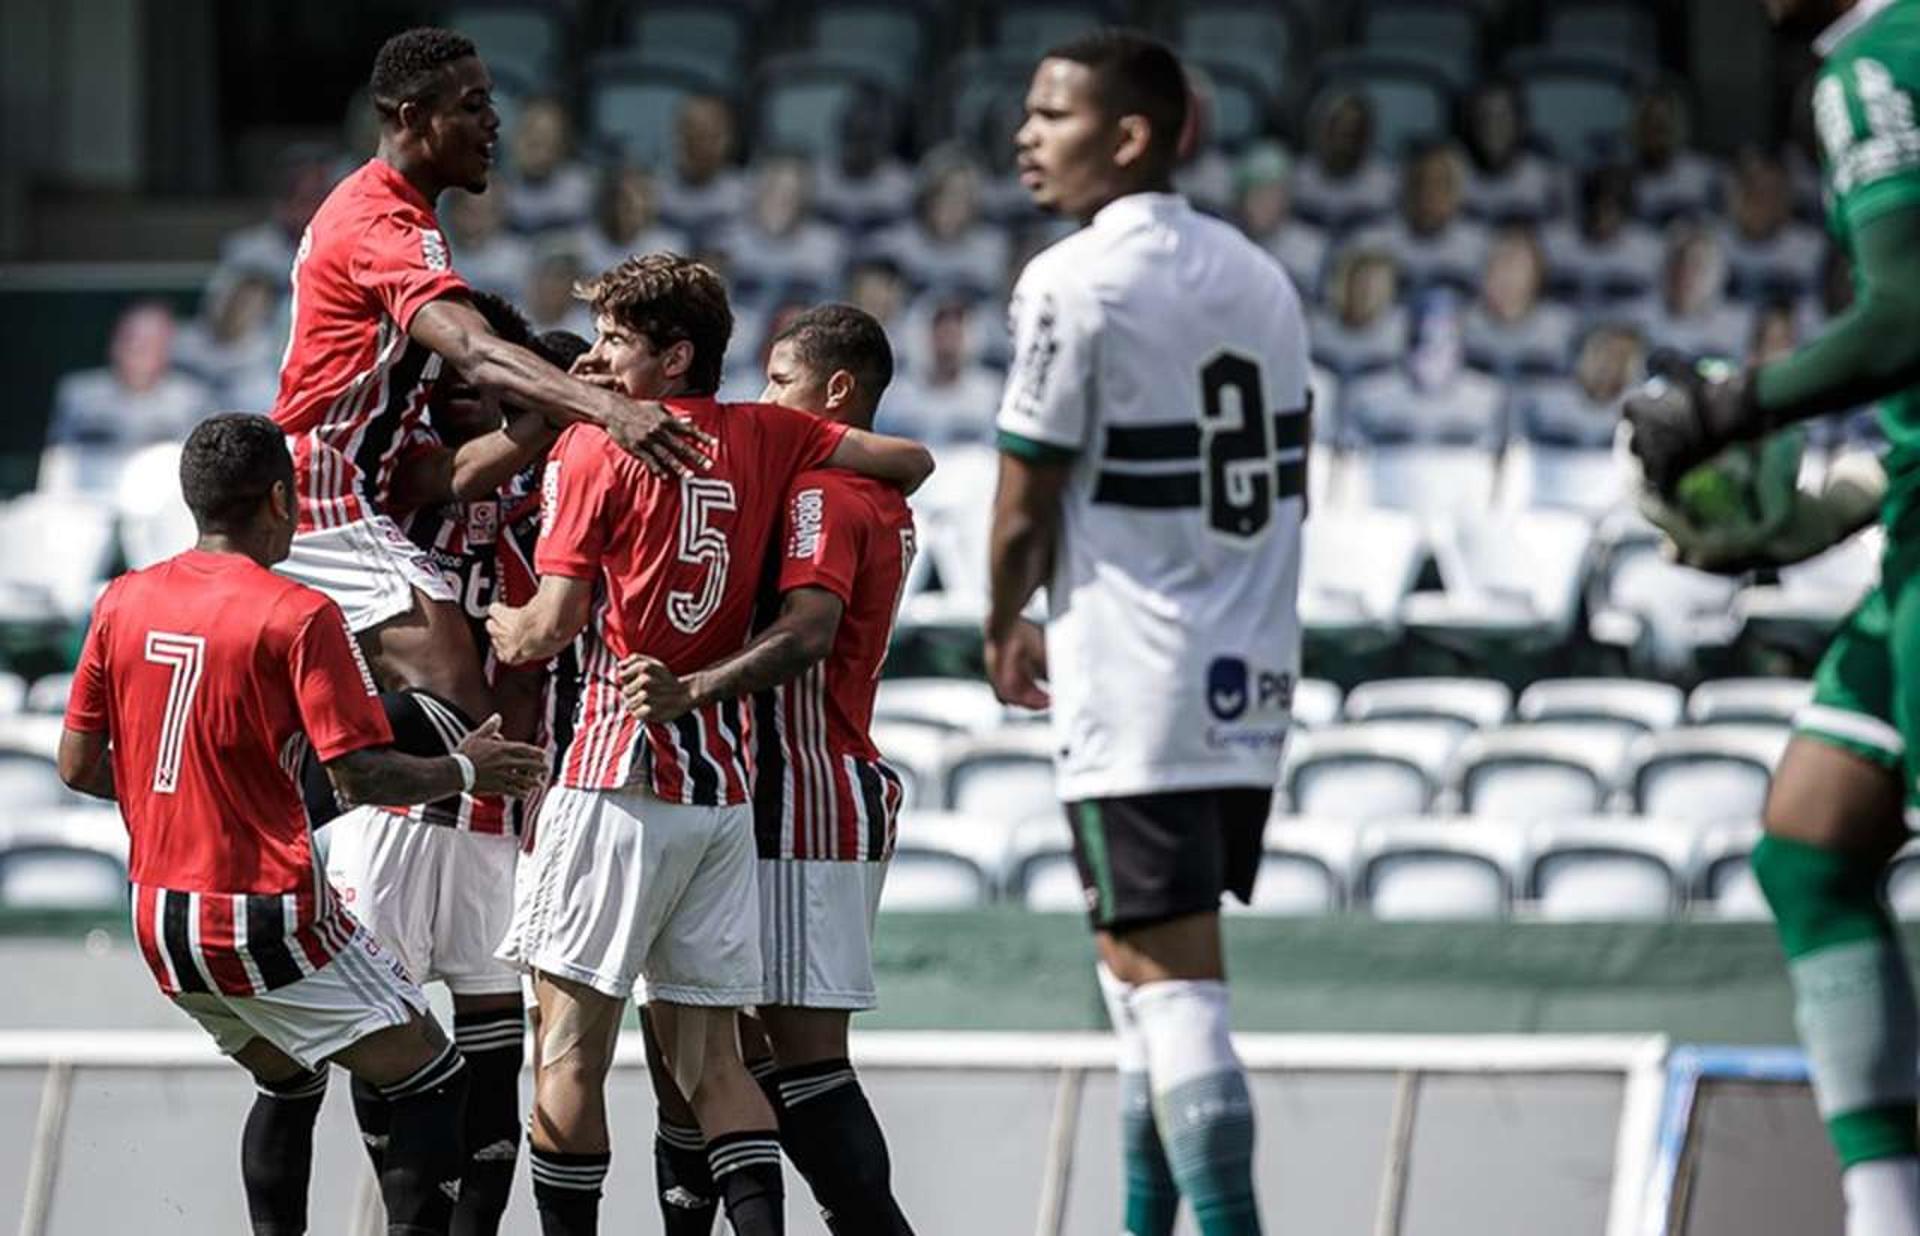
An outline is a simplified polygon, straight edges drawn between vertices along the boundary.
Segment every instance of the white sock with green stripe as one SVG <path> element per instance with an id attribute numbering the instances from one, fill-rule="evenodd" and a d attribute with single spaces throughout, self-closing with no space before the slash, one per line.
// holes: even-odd
<path id="1" fill-rule="evenodd" d="M 1261 1230 L 1252 1179 L 1254 1113 L 1245 1074 L 1228 1034 L 1228 992 L 1224 981 L 1175 980 L 1136 986 L 1127 999 L 1147 1045 L 1156 1123 L 1174 1179 L 1192 1209 L 1201 1236 L 1258 1236 Z"/>

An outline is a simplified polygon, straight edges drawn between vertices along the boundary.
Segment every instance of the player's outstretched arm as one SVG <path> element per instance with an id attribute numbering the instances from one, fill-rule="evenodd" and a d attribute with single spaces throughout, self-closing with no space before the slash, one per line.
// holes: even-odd
<path id="1" fill-rule="evenodd" d="M 467 734 L 457 749 L 457 755 L 427 758 L 404 754 L 390 747 L 361 748 L 328 761 L 324 766 L 342 806 L 376 805 L 401 806 L 434 801 L 463 792 L 521 797 L 534 791 L 545 777 L 546 755 L 540 748 L 499 738 L 501 722 L 497 714 Z"/>
<path id="2" fill-rule="evenodd" d="M 985 632 L 988 675 L 1001 701 L 1027 708 L 1045 708 L 1049 701 L 1038 680 L 1045 675 L 1044 645 L 1037 627 L 1020 616 L 1051 572 L 1060 518 L 1061 494 L 1070 471 L 1066 462 L 1043 462 L 1002 451 L 989 543 L 989 609 Z"/>
<path id="3" fill-rule="evenodd" d="M 851 471 L 893 484 L 910 495 L 930 477 L 936 467 L 933 456 L 924 445 L 906 438 L 849 428 L 823 465 Z"/>
<path id="4" fill-rule="evenodd" d="M 584 629 L 591 614 L 593 581 L 554 574 L 543 575 L 534 598 L 527 605 L 516 608 L 497 603 L 489 609 L 488 632 L 497 657 L 505 664 L 513 665 L 542 660 L 558 653 Z"/>
<path id="5" fill-rule="evenodd" d="M 82 731 L 66 728 L 62 733 L 57 754 L 57 771 L 62 781 L 72 790 L 111 802 L 116 798 L 107 732 Z"/>
<path id="6" fill-rule="evenodd" d="M 634 401 L 621 394 L 568 375 L 529 350 L 507 342 L 494 335 L 477 309 L 461 298 L 449 297 L 432 301 L 415 313 L 408 327 L 411 338 L 438 354 L 473 385 L 495 391 L 515 406 L 538 414 L 557 429 L 582 420 L 602 426 L 617 444 L 661 474 L 682 475 L 705 468 L 712 439 L 688 421 L 671 416 L 659 403 Z"/>
<path id="7" fill-rule="evenodd" d="M 803 587 L 786 591 L 778 618 L 738 653 L 681 678 L 659 660 L 632 654 L 619 663 L 618 672 L 624 703 L 639 720 L 667 723 L 707 703 L 750 695 L 796 679 L 831 654 L 845 608 L 841 598 L 825 588 Z"/>
<path id="8" fill-rule="evenodd" d="M 396 468 L 389 492 L 394 509 L 409 510 L 447 501 L 468 501 L 489 497 L 551 444 L 558 433 L 544 418 L 534 413 L 517 413 L 500 429 L 478 436 L 456 448 L 444 447 L 405 455 Z"/>

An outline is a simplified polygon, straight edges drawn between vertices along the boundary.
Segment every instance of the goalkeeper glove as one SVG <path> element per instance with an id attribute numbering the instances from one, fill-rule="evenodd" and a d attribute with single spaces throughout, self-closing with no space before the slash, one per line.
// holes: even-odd
<path id="1" fill-rule="evenodd" d="M 1755 399 L 1749 376 L 1725 364 L 1691 364 L 1673 352 L 1656 353 L 1649 361 L 1650 378 L 1624 401 L 1623 415 L 1631 430 L 1629 447 L 1638 460 L 1646 479 L 1658 493 L 1671 496 L 1681 477 L 1731 443 L 1764 435 L 1769 427 Z"/>

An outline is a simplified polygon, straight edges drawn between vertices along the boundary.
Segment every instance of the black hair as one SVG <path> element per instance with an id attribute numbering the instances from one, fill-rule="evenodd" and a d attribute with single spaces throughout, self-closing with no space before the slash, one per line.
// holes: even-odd
<path id="1" fill-rule="evenodd" d="M 502 296 L 490 292 L 474 290 L 468 293 L 470 299 L 495 335 L 506 342 L 522 347 L 532 347 L 533 332 L 529 322 L 521 311 Z"/>
<path id="2" fill-rule="evenodd" d="M 1045 52 L 1046 59 L 1063 59 L 1086 66 L 1093 74 L 1098 102 L 1110 116 L 1143 115 L 1149 121 L 1152 151 L 1160 170 L 1170 170 L 1176 160 L 1179 142 L 1186 123 L 1190 97 L 1187 77 L 1176 54 L 1164 43 L 1138 31 L 1108 27 L 1064 42 Z"/>
<path id="3" fill-rule="evenodd" d="M 293 464 L 283 432 L 267 416 L 235 412 L 212 415 L 194 428 L 183 447 L 179 468 L 182 495 L 201 532 L 231 531 L 243 528 L 276 483 L 292 484 Z"/>
<path id="4" fill-rule="evenodd" d="M 830 303 L 809 308 L 788 322 L 771 341 L 774 345 L 788 341 L 801 362 L 819 376 L 843 369 L 852 373 L 863 396 L 875 406 L 894 374 L 893 353 L 884 329 L 873 316 L 850 304 Z"/>
<path id="5" fill-rule="evenodd" d="M 575 361 L 591 349 L 590 342 L 574 332 L 562 329 L 554 329 L 538 333 L 531 341 L 531 349 L 544 360 L 562 370 L 569 370 Z"/>
<path id="6" fill-rule="evenodd" d="M 424 27 L 407 30 L 388 39 L 376 56 L 369 83 L 370 93 L 377 111 L 388 120 L 397 119 L 401 105 L 410 102 L 430 102 L 436 97 L 446 67 L 456 61 L 477 55 L 477 49 L 469 38 L 444 29 Z"/>

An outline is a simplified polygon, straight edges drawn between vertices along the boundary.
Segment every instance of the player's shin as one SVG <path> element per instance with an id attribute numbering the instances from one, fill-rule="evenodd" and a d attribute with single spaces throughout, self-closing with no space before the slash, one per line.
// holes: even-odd
<path id="1" fill-rule="evenodd" d="M 369 1157 L 376 1177 L 384 1171 L 386 1151 L 390 1136 L 391 1111 L 378 1086 L 355 1077 L 351 1086 L 352 1104 L 362 1143 Z"/>
<path id="2" fill-rule="evenodd" d="M 462 1134 L 469 1079 L 465 1061 L 451 1042 L 428 1063 L 404 1079 L 380 1088 L 391 1109 L 391 1127 L 380 1183 L 388 1217 L 387 1236 L 416 1236 L 449 1232 L 454 1204 L 459 1196 L 464 1154 Z"/>
<path id="3" fill-rule="evenodd" d="M 654 1156 L 656 1185 L 664 1236 L 710 1236 L 718 1208 L 718 1194 L 707 1159 L 705 1139 L 697 1126 L 677 1123 L 663 1113 L 657 1117 Z"/>
<path id="4" fill-rule="evenodd" d="M 459 1200 L 453 1213 L 452 1236 L 495 1236 L 508 1202 L 518 1158 L 520 1133 L 519 1081 L 524 1055 L 524 1015 L 516 1000 L 513 1007 L 454 1013 L 454 1041 L 468 1063 L 469 1084 L 464 1126 L 466 1158 Z"/>
<path id="5" fill-rule="evenodd" d="M 301 1236 L 306 1230 L 314 1128 L 329 1079 L 325 1066 L 283 1081 L 261 1084 L 244 1127 L 242 1142 L 242 1174 L 253 1236 Z"/>
<path id="6" fill-rule="evenodd" d="M 1878 863 L 1771 834 L 1756 846 L 1751 866 L 1772 910 L 1787 959 L 1798 1031 L 1809 1058 L 1816 1100 L 1847 1179 L 1851 1232 L 1920 1230 L 1920 1188 L 1916 1188 L 1916 1054 L 1920 1049 L 1915 996 L 1890 915 L 1880 891 L 1881 867 Z M 1898 1212 L 1900 1227 L 1872 1228 L 1858 1224 L 1854 1212 L 1862 1208 Z"/>
<path id="7" fill-rule="evenodd" d="M 1247 1081 L 1228 1034 L 1228 995 L 1225 983 L 1217 980 L 1170 980 L 1139 985 L 1128 998 L 1147 1046 L 1155 1119 L 1174 1179 L 1191 1208 L 1201 1236 L 1257 1236 L 1261 1229 L 1252 1181 L 1254 1117 Z"/>
<path id="8" fill-rule="evenodd" d="M 735 1236 L 784 1236 L 784 1192 L 779 1141 L 772 1129 L 727 1132 L 708 1141 L 709 1166 Z"/>
<path id="9" fill-rule="evenodd" d="M 777 1106 L 782 1148 L 809 1185 L 834 1236 L 910 1236 L 911 1230 L 891 1193 L 890 1158 L 884 1134 L 849 1061 L 843 1057 L 776 1070 L 769 1079 L 781 1098 Z"/>
<path id="10" fill-rule="evenodd" d="M 1147 1044 L 1129 998 L 1135 987 L 1118 979 L 1106 965 L 1096 966 L 1102 993 L 1117 1040 L 1120 1117 L 1125 1187 L 1125 1231 L 1132 1236 L 1170 1236 L 1177 1216 L 1179 1193 L 1154 1119 Z"/>

